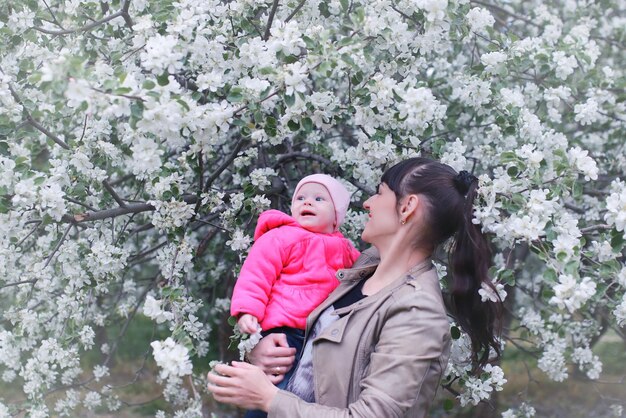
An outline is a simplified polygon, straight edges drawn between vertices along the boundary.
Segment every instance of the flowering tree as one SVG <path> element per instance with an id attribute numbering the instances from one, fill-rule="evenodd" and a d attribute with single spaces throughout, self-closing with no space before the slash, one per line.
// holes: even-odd
<path id="1" fill-rule="evenodd" d="M 538 356 L 538 368 L 556 382 L 566 380 L 574 366 L 596 380 L 603 366 L 593 346 L 609 328 L 626 340 L 626 271 L 624 253 L 626 221 L 624 51 L 626 21 L 623 2 L 510 0 L 506 3 L 456 0 L 324 0 L 281 2 L 277 0 L 65 0 L 27 0 L 0 4 L 0 174 L 0 369 L 3 382 L 19 387 L 19 396 L 0 395 L 0 416 L 24 413 L 34 417 L 69 415 L 77 408 L 123 407 L 123 391 L 112 383 L 111 363 L 130 324 L 142 314 L 152 319 L 158 336 L 144 342 L 159 367 L 163 393 L 176 416 L 200 416 L 204 395 L 204 368 L 192 366 L 218 357 L 231 288 L 259 211 L 272 207 L 286 210 L 294 183 L 306 173 L 325 172 L 342 177 L 354 195 L 344 230 L 356 243 L 365 218 L 359 202 L 375 188 L 385 167 L 407 156 L 427 155 L 480 176 L 481 201 L 474 217 L 493 238 L 495 253 L 494 282 L 509 311 L 503 345 L 522 347 Z M 499 366 L 490 364 L 479 377 L 470 374 L 467 338 L 453 325 L 454 347 L 444 386 L 457 393 L 461 405 L 478 404 L 507 382 Z M 525 404 L 504 411 L 506 417 L 534 415 L 532 406 Z M 497 297 L 486 288 L 480 292 L 485 301 Z M 95 365 L 80 360 L 88 354 L 99 359 Z M 445 263 L 437 264 L 445 286 Z"/>

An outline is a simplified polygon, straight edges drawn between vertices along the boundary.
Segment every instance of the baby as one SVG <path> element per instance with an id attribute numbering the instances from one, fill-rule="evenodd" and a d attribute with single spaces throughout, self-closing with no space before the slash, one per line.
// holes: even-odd
<path id="1" fill-rule="evenodd" d="M 234 289 L 231 304 L 231 315 L 237 316 L 239 329 L 245 333 L 254 334 L 260 325 L 264 335 L 275 332 L 284 333 L 290 346 L 296 348 L 296 360 L 300 354 L 307 317 L 339 284 L 335 275 L 338 269 L 350 268 L 360 254 L 338 230 L 344 219 L 350 200 L 350 194 L 340 182 L 330 176 L 322 174 L 313 174 L 302 179 L 297 185 L 292 199 L 291 216 L 276 210 L 265 211 L 259 217 L 254 236 L 255 241 L 243 265 Z M 287 383 L 291 373 L 286 373 L 283 383 Z"/>

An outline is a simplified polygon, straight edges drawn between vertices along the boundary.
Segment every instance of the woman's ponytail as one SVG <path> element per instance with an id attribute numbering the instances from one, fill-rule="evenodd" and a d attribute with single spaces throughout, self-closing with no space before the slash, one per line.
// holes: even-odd
<path id="1" fill-rule="evenodd" d="M 499 332 L 499 318 L 501 314 L 502 306 L 500 302 L 482 301 L 479 290 L 487 285 L 495 295 L 499 295 L 487 273 L 491 264 L 491 253 L 488 242 L 481 230 L 480 225 L 473 223 L 473 212 L 478 186 L 478 180 L 472 175 L 467 183 L 463 212 L 463 220 L 460 224 L 455 234 L 453 247 L 449 255 L 449 265 L 451 269 L 452 279 L 449 286 L 450 296 L 448 308 L 454 316 L 457 322 L 463 330 L 470 337 L 472 349 L 472 362 L 475 368 L 479 369 L 485 366 L 489 360 L 491 349 L 495 352 L 496 356 L 501 356 L 501 347 L 496 336 Z M 458 176 L 466 176 L 465 172 L 461 172 Z M 463 181 L 457 177 L 455 183 Z"/>

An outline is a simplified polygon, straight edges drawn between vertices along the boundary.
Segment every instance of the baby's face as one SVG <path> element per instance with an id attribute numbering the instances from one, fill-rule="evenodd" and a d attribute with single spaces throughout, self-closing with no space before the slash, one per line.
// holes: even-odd
<path id="1" fill-rule="evenodd" d="M 296 195 L 291 208 L 292 216 L 301 226 L 310 231 L 321 233 L 330 233 L 334 231 L 335 223 L 335 209 L 330 195 L 326 187 L 318 183 L 305 183 L 298 191 Z"/>

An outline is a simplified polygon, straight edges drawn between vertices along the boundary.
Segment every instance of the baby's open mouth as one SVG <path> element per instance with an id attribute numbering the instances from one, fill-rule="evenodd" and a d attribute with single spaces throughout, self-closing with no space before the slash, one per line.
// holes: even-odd
<path id="1" fill-rule="evenodd" d="M 315 216 L 315 213 L 311 211 L 305 210 L 301 212 L 301 216 Z"/>

